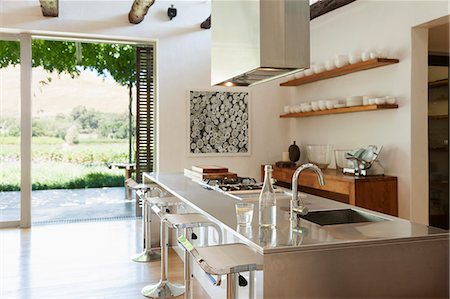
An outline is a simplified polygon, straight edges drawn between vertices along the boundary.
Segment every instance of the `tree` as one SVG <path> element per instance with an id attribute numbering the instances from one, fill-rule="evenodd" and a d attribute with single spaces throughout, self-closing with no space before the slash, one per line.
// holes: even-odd
<path id="1" fill-rule="evenodd" d="M 135 47 L 131 45 L 113 44 L 80 43 L 76 42 L 41 40 L 33 40 L 32 45 L 32 51 L 33 55 L 32 62 L 32 67 L 41 67 L 49 72 L 66 73 L 74 77 L 79 75 L 80 69 L 87 69 L 96 71 L 100 75 L 106 76 L 110 75 L 118 84 L 125 86 L 134 85 L 136 75 L 135 56 Z M 0 41 L 0 68 L 20 64 L 20 54 L 19 43 L 14 41 Z"/>
<path id="2" fill-rule="evenodd" d="M 119 84 L 123 86 L 127 86 L 129 91 L 129 134 L 130 138 L 129 143 L 129 163 L 132 159 L 131 145 L 132 141 L 132 89 L 135 83 L 136 71 L 135 46 L 122 44 L 90 43 L 86 43 L 63 41 L 54 41 L 37 39 L 32 41 L 32 67 L 40 67 L 49 72 L 66 73 L 74 77 L 79 75 L 81 69 L 91 70 L 95 71 L 102 76 L 110 76 Z M 0 41 L 0 68 L 20 64 L 20 46 L 18 42 L 12 41 Z"/>
<path id="3" fill-rule="evenodd" d="M 82 106 L 77 106 L 79 107 L 75 107 L 71 113 L 71 116 L 74 121 L 78 122 L 83 130 L 92 131 L 98 128 L 99 124 L 100 117 L 98 112 L 97 112 L 92 109 L 88 110 L 86 107 Z"/>

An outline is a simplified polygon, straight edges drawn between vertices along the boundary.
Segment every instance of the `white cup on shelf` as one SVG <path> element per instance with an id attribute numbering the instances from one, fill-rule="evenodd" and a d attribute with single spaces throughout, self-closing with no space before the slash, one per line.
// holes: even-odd
<path id="1" fill-rule="evenodd" d="M 397 103 L 397 99 L 395 97 L 391 96 L 387 96 L 385 97 L 386 99 L 386 103 L 392 105 Z"/>
<path id="2" fill-rule="evenodd" d="M 326 102 L 327 101 L 321 100 L 318 101 L 318 106 L 320 110 L 325 110 L 327 109 Z"/>
<path id="3" fill-rule="evenodd" d="M 358 63 L 362 61 L 361 53 L 358 51 L 354 51 L 356 52 L 352 52 L 349 56 L 349 62 L 350 64 L 354 64 Z"/>
<path id="4" fill-rule="evenodd" d="M 302 108 L 302 112 L 311 112 L 312 110 L 312 105 L 309 103 L 305 103 L 303 107 Z"/>
<path id="5" fill-rule="evenodd" d="M 325 64 L 325 69 L 329 71 L 330 70 L 335 69 L 336 67 L 334 59 L 330 59 L 326 61 Z"/>
<path id="6" fill-rule="evenodd" d="M 327 109 L 333 109 L 335 108 L 335 104 L 337 104 L 340 102 L 337 100 L 328 100 L 327 99 L 326 104 Z"/>
<path id="7" fill-rule="evenodd" d="M 370 59 L 374 59 L 379 58 L 379 53 L 374 51 L 373 51 L 371 52 L 370 53 Z"/>
<path id="8" fill-rule="evenodd" d="M 312 67 L 314 72 L 315 73 L 317 74 L 322 72 L 326 70 L 324 64 L 316 64 Z"/>
<path id="9" fill-rule="evenodd" d="M 367 61 L 371 59 L 370 55 L 370 51 L 364 51 L 361 53 L 361 57 L 362 61 Z"/>
<path id="10" fill-rule="evenodd" d="M 378 57 L 381 58 L 387 58 L 388 56 L 388 51 L 386 49 L 382 49 L 378 51 L 377 50 Z"/>
<path id="11" fill-rule="evenodd" d="M 385 97 L 381 97 L 379 98 L 375 98 L 375 104 L 380 105 L 384 104 L 386 103 L 386 99 Z"/>
<path id="12" fill-rule="evenodd" d="M 304 71 L 300 71 L 300 72 L 295 73 L 295 79 L 303 78 L 305 75 Z"/>
<path id="13" fill-rule="evenodd" d="M 363 105 L 369 105 L 369 101 L 371 98 L 375 98 L 372 96 L 367 95 L 363 96 Z"/>
<path id="14" fill-rule="evenodd" d="M 295 113 L 295 109 L 296 110 L 294 105 L 293 105 L 291 106 L 290 107 L 290 113 Z"/>
<path id="15" fill-rule="evenodd" d="M 310 68 L 305 70 L 304 71 L 305 76 L 310 76 L 314 74 L 314 71 Z"/>
<path id="16" fill-rule="evenodd" d="M 311 106 L 313 111 L 318 111 L 320 110 L 318 101 L 313 101 L 312 103 L 311 101 Z"/>
<path id="17" fill-rule="evenodd" d="M 335 64 L 337 68 L 339 68 L 345 66 L 349 64 L 349 60 L 348 55 L 339 54 L 341 55 L 335 55 Z"/>

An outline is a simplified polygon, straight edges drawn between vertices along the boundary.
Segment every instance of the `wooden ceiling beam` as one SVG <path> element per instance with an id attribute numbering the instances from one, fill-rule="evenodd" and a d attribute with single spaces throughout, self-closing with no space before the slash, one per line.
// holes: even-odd
<path id="1" fill-rule="evenodd" d="M 42 12 L 44 17 L 58 17 L 59 11 L 59 0 L 39 0 L 40 2 Z"/>
<path id="2" fill-rule="evenodd" d="M 310 20 L 312 20 L 316 18 L 329 12 L 344 6 L 353 2 L 357 0 L 320 0 L 310 6 Z"/>
<path id="3" fill-rule="evenodd" d="M 154 4 L 155 0 L 134 0 L 132 7 L 128 15 L 129 22 L 133 24 L 137 24 L 141 22 L 145 17 L 150 7 Z"/>

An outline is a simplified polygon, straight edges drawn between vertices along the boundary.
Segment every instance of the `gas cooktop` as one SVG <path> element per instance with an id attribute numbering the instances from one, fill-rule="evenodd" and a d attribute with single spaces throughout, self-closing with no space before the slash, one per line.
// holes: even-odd
<path id="1" fill-rule="evenodd" d="M 254 178 L 244 177 L 238 177 L 235 179 L 229 179 L 207 180 L 204 181 L 205 184 L 213 189 L 222 190 L 220 191 L 229 192 L 250 191 L 255 190 L 257 191 L 262 189 L 263 185 L 261 182 L 257 182 Z"/>

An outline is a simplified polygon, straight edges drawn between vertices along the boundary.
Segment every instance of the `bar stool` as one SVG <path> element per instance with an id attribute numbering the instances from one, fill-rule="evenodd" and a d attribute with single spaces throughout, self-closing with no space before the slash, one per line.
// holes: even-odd
<path id="1" fill-rule="evenodd" d="M 249 272 L 249 298 L 255 298 L 254 281 L 254 270 L 262 270 L 262 266 L 258 262 L 257 253 L 250 249 L 247 245 L 239 243 L 228 244 L 196 248 L 183 236 L 178 238 L 179 243 L 186 251 L 190 253 L 199 266 L 209 275 L 227 275 L 227 299 L 236 299 L 238 295 L 238 288 L 239 272 Z"/>
<path id="2" fill-rule="evenodd" d="M 134 181 L 134 180 L 130 178 L 126 182 L 130 191 L 133 190 L 136 192 L 136 204 L 135 208 L 136 212 L 136 216 L 141 216 L 142 214 L 143 203 L 142 201 L 140 205 L 140 200 L 137 200 L 142 198 L 147 197 L 148 192 L 154 191 L 158 192 L 160 197 L 163 197 L 165 193 L 160 189 L 156 187 L 155 188 L 155 184 L 148 184 L 138 183 Z M 144 196 L 140 196 L 141 193 Z"/>
<path id="3" fill-rule="evenodd" d="M 163 197 L 167 194 L 162 190 L 154 185 L 144 184 L 137 184 L 137 183 L 130 187 L 136 191 L 136 202 L 141 202 L 143 211 L 142 222 L 143 250 L 142 252 L 132 257 L 132 260 L 136 262 L 140 262 L 144 263 L 156 260 L 160 260 L 161 257 L 159 252 L 156 252 L 151 249 L 151 212 L 150 210 L 152 205 L 155 204 L 163 206 L 179 205 L 183 203 L 178 199 L 174 197 Z M 147 197 L 149 191 L 156 191 L 159 193 L 159 197 Z M 158 198 L 165 198 L 163 200 Z"/>
<path id="4" fill-rule="evenodd" d="M 141 197 L 139 195 L 136 197 L 140 197 L 142 202 L 142 208 L 143 212 L 142 221 L 143 248 L 142 252 L 132 257 L 132 260 L 136 262 L 143 262 L 143 263 L 152 261 L 156 260 L 160 260 L 161 256 L 159 252 L 152 251 L 151 244 L 151 205 L 145 195 Z M 138 198 L 135 200 L 139 200 Z"/>
<path id="5" fill-rule="evenodd" d="M 220 244 L 222 241 L 222 235 L 219 226 L 202 215 L 197 213 L 185 214 L 167 214 L 161 215 L 158 207 L 154 206 L 152 208 L 156 214 L 161 216 L 161 278 L 158 283 L 146 286 L 142 290 L 142 294 L 147 297 L 156 298 L 167 298 L 179 296 L 184 293 L 186 298 L 192 298 L 192 285 L 190 265 L 190 258 L 189 253 L 185 252 L 184 259 L 184 274 L 185 286 L 168 281 L 167 276 L 167 272 L 168 262 L 167 258 L 168 242 L 168 227 L 178 230 L 183 229 L 186 236 L 190 239 L 194 228 L 201 227 L 214 227 L 218 233 Z"/>

